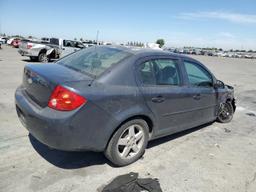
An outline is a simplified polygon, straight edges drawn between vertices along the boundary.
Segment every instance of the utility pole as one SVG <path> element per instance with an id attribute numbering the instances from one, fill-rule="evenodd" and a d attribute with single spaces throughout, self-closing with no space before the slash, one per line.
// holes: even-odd
<path id="1" fill-rule="evenodd" d="M 99 34 L 99 30 L 97 30 L 96 38 L 96 42 L 98 46 L 98 40 Z"/>
<path id="2" fill-rule="evenodd" d="M 1 17 L 0 20 L 0 35 L 2 35 L 2 28 Z"/>

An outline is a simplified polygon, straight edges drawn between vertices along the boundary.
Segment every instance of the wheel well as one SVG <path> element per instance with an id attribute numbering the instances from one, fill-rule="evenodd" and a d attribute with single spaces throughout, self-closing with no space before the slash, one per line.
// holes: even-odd
<path id="1" fill-rule="evenodd" d="M 141 119 L 145 120 L 149 128 L 149 133 L 152 134 L 153 128 L 153 123 L 151 119 L 147 116 L 143 115 L 135 115 L 137 116 L 133 116 L 127 119 L 121 123 L 118 127 L 119 127 L 123 124 L 131 120 L 136 119 Z"/>
<path id="2" fill-rule="evenodd" d="M 229 98 L 225 101 L 231 104 L 233 108 L 234 112 L 236 110 L 235 99 L 233 98 L 234 99 Z"/>
<path id="3" fill-rule="evenodd" d="M 129 118 L 121 122 L 113 132 L 110 137 L 107 144 L 107 146 L 112 137 L 118 129 L 121 126 L 125 123 L 134 119 L 141 119 L 145 120 L 149 128 L 149 138 L 151 138 L 153 131 L 153 122 L 148 116 L 144 115 L 138 115 L 130 117 Z"/>
<path id="4" fill-rule="evenodd" d="M 39 52 L 38 56 L 42 53 L 46 53 L 48 51 L 46 49 L 43 49 Z"/>
<path id="5" fill-rule="evenodd" d="M 56 52 L 57 51 L 53 50 L 48 57 L 52 58 L 56 58 Z"/>

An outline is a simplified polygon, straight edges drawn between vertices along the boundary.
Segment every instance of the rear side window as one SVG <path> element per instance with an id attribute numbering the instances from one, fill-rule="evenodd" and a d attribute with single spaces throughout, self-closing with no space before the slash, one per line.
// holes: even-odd
<path id="1" fill-rule="evenodd" d="M 59 45 L 59 39 L 53 38 L 50 39 L 50 44 Z"/>
<path id="2" fill-rule="evenodd" d="M 109 47 L 105 47 L 95 46 L 96 47 L 86 48 L 88 49 L 83 49 L 65 57 L 57 62 L 57 64 L 59 64 L 80 72 L 93 76 L 98 76 L 113 65 L 118 63 L 131 56 L 132 54 L 121 49 Z"/>
<path id="3" fill-rule="evenodd" d="M 187 73 L 189 82 L 192 86 L 206 87 L 210 87 L 214 84 L 211 82 L 213 82 L 211 74 L 209 72 L 199 65 L 198 64 L 186 61 L 184 63 Z"/>
<path id="4" fill-rule="evenodd" d="M 149 62 L 146 62 L 140 65 L 140 73 L 141 79 L 143 84 L 148 85 L 152 85 L 156 84 L 155 76 L 154 73 L 151 61 L 147 61 Z"/>
<path id="5" fill-rule="evenodd" d="M 179 71 L 178 64 L 177 60 L 169 59 L 154 59 L 141 64 L 140 67 L 140 74 L 142 82 L 145 85 L 180 85 L 180 76 Z"/>

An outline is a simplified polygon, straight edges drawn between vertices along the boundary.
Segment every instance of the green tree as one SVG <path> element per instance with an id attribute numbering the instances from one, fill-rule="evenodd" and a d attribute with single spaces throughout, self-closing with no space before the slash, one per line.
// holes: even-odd
<path id="1" fill-rule="evenodd" d="M 157 45 L 158 43 L 160 48 L 164 46 L 165 42 L 164 39 L 159 39 L 156 41 Z"/>

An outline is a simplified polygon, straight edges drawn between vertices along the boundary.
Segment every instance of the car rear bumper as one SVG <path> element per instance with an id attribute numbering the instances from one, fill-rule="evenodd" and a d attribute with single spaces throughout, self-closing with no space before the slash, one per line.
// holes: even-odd
<path id="1" fill-rule="evenodd" d="M 22 88 L 18 88 L 15 94 L 16 108 L 18 116 L 21 122 L 33 136 L 41 142 L 52 148 L 67 151 L 81 151 L 85 150 L 90 151 L 104 151 L 105 148 L 108 142 L 109 137 L 113 129 L 113 124 L 109 116 L 105 115 L 98 115 L 98 119 L 96 120 L 85 114 L 82 108 L 69 112 L 65 112 L 57 111 L 47 107 L 43 108 L 36 105 L 29 97 Z M 96 109 L 93 109 L 96 114 L 92 114 L 93 116 L 100 112 Z M 89 105 L 85 107 L 87 107 L 89 111 L 93 108 Z"/>

